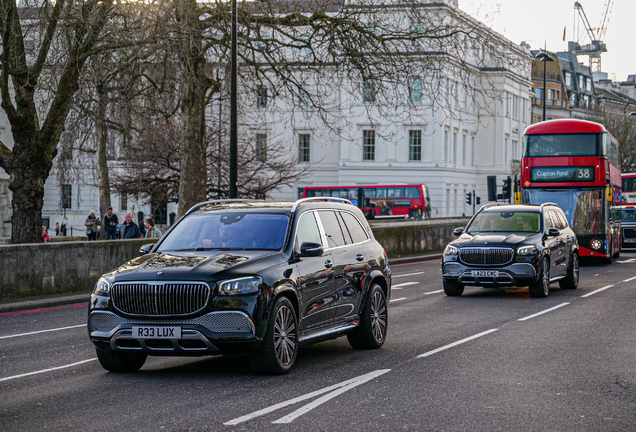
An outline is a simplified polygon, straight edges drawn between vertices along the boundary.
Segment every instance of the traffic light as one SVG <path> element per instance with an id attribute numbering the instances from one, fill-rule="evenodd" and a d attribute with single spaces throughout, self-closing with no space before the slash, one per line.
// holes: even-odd
<path id="1" fill-rule="evenodd" d="M 468 192 L 467 194 L 466 192 L 466 203 L 469 205 L 473 204 L 472 203 L 472 192 Z"/>
<path id="2" fill-rule="evenodd" d="M 510 176 L 507 177 L 507 178 L 503 180 L 503 185 L 502 196 L 503 200 L 510 200 L 512 188 L 512 180 Z"/>
<path id="3" fill-rule="evenodd" d="M 488 201 L 496 201 L 497 199 L 497 189 L 496 180 L 497 182 L 496 176 L 487 176 Z"/>
<path id="4" fill-rule="evenodd" d="M 481 198 L 479 197 L 475 197 L 475 201 L 476 205 L 480 205 L 481 201 Z"/>

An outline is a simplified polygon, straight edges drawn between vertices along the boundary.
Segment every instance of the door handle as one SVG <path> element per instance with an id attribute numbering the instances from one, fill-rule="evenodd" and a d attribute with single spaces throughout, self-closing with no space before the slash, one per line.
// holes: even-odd
<path id="1" fill-rule="evenodd" d="M 331 268 L 333 266 L 333 262 L 330 260 L 326 260 L 325 263 L 325 267 L 327 268 Z"/>
<path id="2" fill-rule="evenodd" d="M 359 261 L 363 261 L 364 259 L 364 255 L 360 254 L 356 255 L 356 260 Z"/>

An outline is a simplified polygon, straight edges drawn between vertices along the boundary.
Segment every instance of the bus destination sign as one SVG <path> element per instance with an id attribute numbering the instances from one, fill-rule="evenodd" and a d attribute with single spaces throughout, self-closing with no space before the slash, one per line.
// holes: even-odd
<path id="1" fill-rule="evenodd" d="M 593 166 L 586 166 L 584 167 L 535 167 L 531 168 L 530 182 L 591 182 L 595 181 L 595 171 Z"/>

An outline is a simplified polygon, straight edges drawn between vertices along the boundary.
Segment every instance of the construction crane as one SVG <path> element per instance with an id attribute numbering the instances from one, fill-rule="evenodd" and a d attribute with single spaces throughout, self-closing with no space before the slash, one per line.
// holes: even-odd
<path id="1" fill-rule="evenodd" d="M 601 71 L 601 54 L 607 52 L 607 48 L 603 40 L 605 36 L 610 18 L 614 0 L 605 0 L 604 8 L 604 12 L 602 17 L 600 26 L 597 28 L 592 28 L 581 3 L 577 1 L 574 4 L 574 8 L 578 13 L 578 21 L 575 16 L 574 34 L 578 41 L 570 43 L 569 50 L 579 55 L 587 55 L 589 59 L 590 68 L 592 72 Z M 585 29 L 590 40 L 589 44 L 581 46 L 579 42 L 580 36 L 578 22 L 581 21 L 582 21 Z"/>

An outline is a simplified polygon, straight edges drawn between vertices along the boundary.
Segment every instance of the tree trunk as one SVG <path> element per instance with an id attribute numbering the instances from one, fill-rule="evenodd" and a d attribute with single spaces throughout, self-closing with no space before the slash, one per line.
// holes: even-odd
<path id="1" fill-rule="evenodd" d="M 205 71 L 205 59 L 202 50 L 202 32 L 197 12 L 198 6 L 195 0 L 182 0 L 177 2 L 177 18 L 179 22 L 180 40 L 180 70 L 182 77 L 182 82 L 180 92 L 180 104 L 182 119 L 181 142 L 181 157 L 178 216 L 182 215 L 194 205 L 205 200 L 207 180 L 204 112 L 205 104 L 205 93 L 207 89 Z"/>
<path id="2" fill-rule="evenodd" d="M 111 204 L 109 170 L 107 160 L 107 147 L 108 129 L 106 123 L 106 113 L 108 98 L 105 91 L 98 90 L 98 101 L 96 121 L 97 147 L 97 165 L 99 185 L 99 217 L 103 218 Z M 106 227 L 102 226 L 101 238 L 105 238 Z"/>

